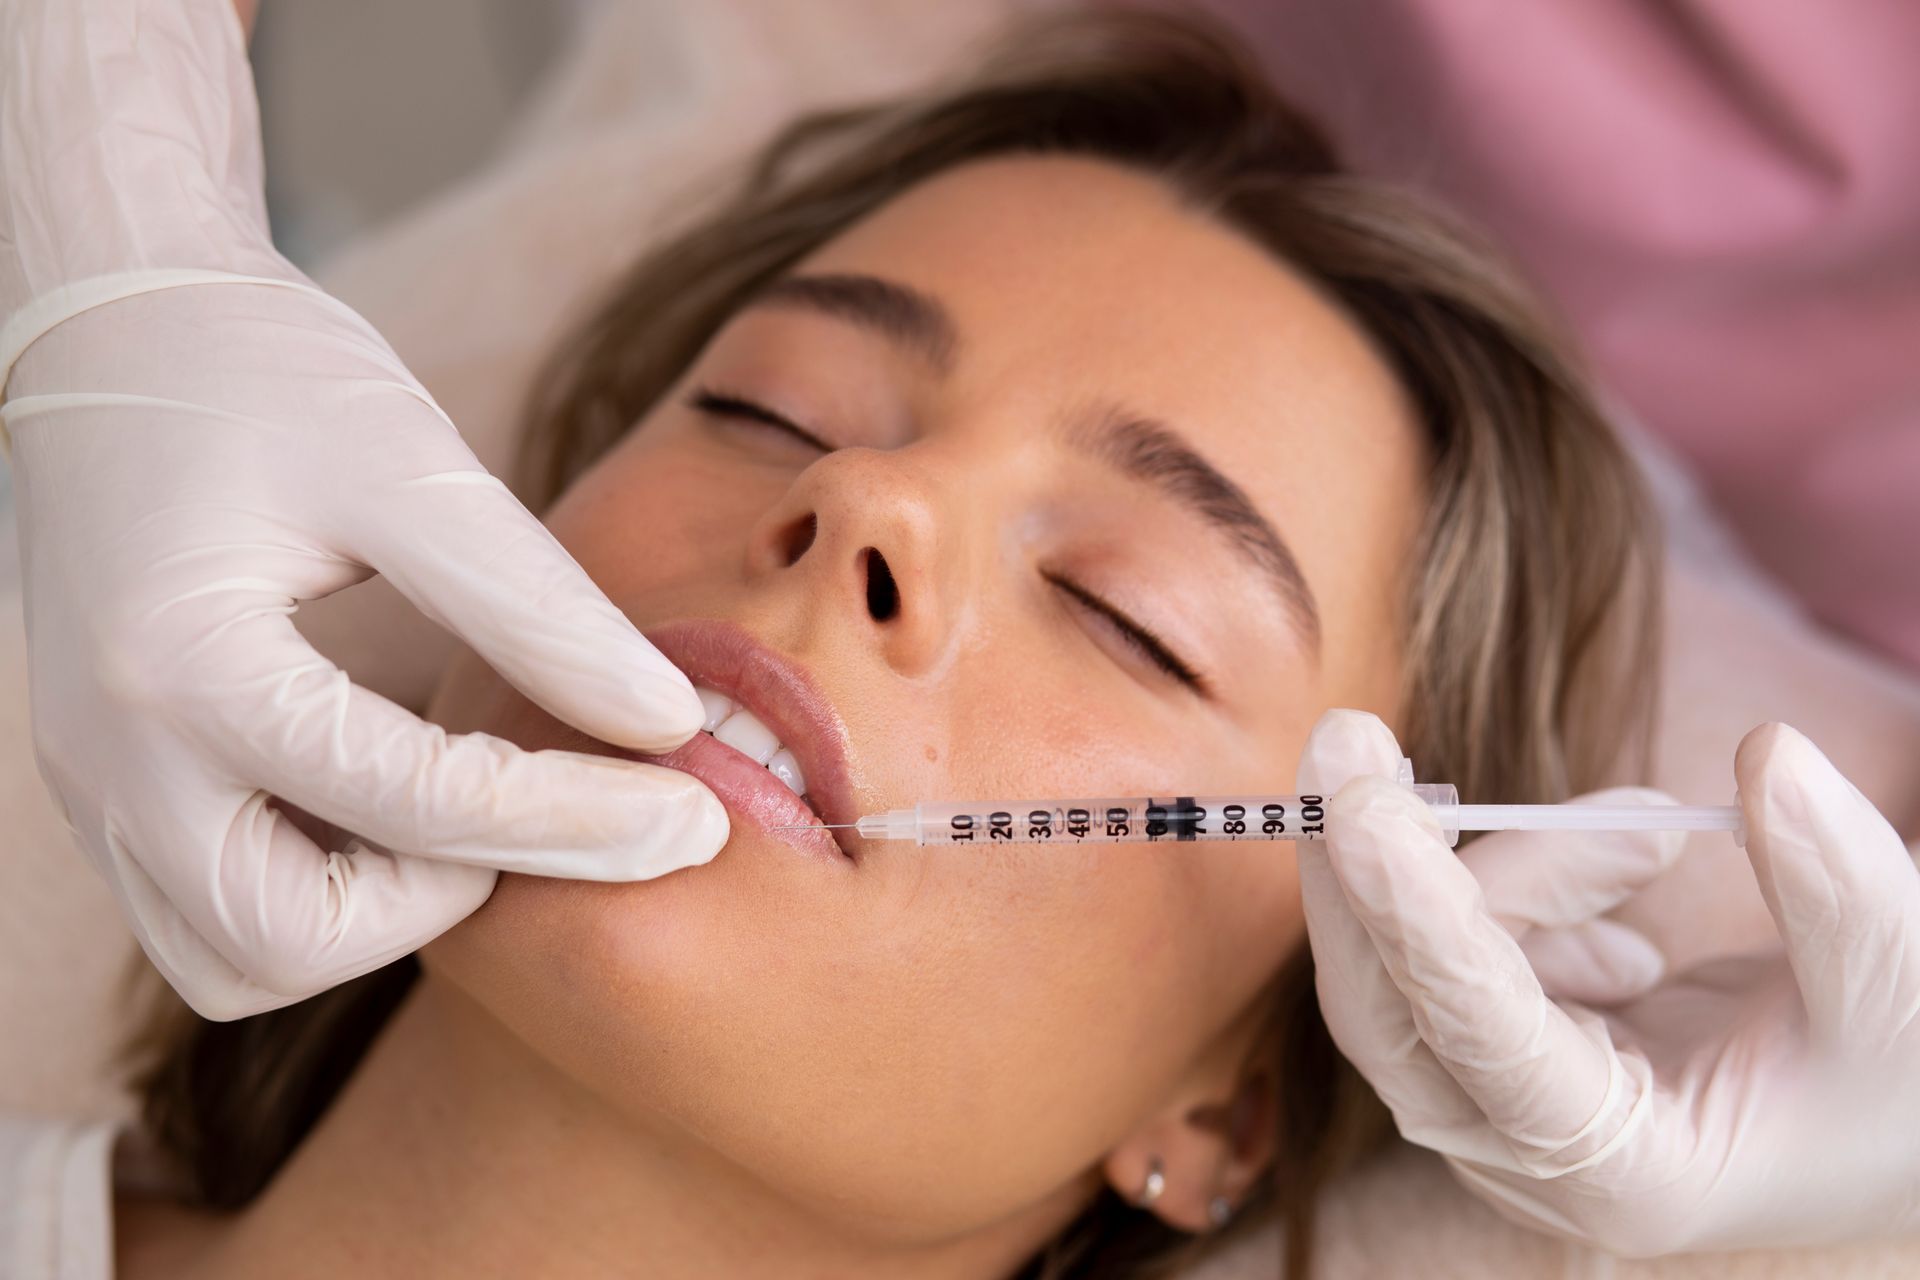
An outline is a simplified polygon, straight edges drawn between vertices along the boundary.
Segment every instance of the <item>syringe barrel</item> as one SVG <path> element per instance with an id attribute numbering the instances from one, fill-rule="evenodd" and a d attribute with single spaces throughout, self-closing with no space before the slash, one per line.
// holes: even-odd
<path id="1" fill-rule="evenodd" d="M 865 838 L 911 839 L 920 844 L 986 847 L 1000 843 L 1130 843 L 1253 842 L 1325 838 L 1325 799 L 1320 796 L 1269 793 L 1203 797 L 1100 797 L 1072 800 L 1001 801 L 986 803 L 928 803 L 861 818 L 858 831 Z M 1456 804 L 1458 795 L 1450 784 L 1417 784 L 1410 788 L 1430 804 Z M 1451 845 L 1458 833 L 1447 833 Z"/>

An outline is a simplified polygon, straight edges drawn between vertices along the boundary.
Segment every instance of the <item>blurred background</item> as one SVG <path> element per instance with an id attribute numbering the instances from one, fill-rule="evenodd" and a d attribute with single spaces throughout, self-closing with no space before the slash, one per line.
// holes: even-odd
<path id="1" fill-rule="evenodd" d="M 265 1 L 250 44 L 265 143 L 268 202 L 276 243 L 306 271 L 357 235 L 479 167 L 498 143 L 540 76 L 551 66 L 583 6 L 576 0 L 407 0 L 331 0 L 323 5 Z"/>

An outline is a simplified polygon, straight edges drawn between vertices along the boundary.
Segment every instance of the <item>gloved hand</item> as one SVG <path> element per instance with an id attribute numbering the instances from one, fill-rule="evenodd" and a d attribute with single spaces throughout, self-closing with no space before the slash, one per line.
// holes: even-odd
<path id="1" fill-rule="evenodd" d="M 318 290 L 272 248 L 266 222 L 251 81 L 231 0 L 12 0 L 0 9 L 0 145 L 5 162 L 0 214 L 0 382 L 18 497 L 35 746 L 41 770 L 77 839 L 110 882 L 147 955 L 201 1015 L 225 1020 L 294 1001 L 405 955 L 471 912 L 489 895 L 498 868 L 599 880 L 639 880 L 710 859 L 728 835 L 724 808 L 689 775 L 597 756 L 523 751 L 487 734 L 451 735 L 352 683 L 301 639 L 288 617 L 298 605 L 380 573 L 551 713 L 613 744 L 658 752 L 688 739 L 703 717 L 690 683 L 655 651 L 540 523 L 484 470 L 437 406 L 368 323 Z M 323 850 L 268 803 L 268 792 L 366 839 Z"/>
<path id="2" fill-rule="evenodd" d="M 1680 844 L 1677 834 L 1493 833 L 1455 855 L 1440 839 L 1427 808 L 1389 780 L 1402 753 L 1376 717 L 1334 710 L 1316 727 L 1299 768 L 1301 792 L 1328 794 L 1326 842 L 1296 845 L 1320 1002 L 1334 1039 L 1387 1103 L 1403 1136 L 1442 1154 L 1467 1187 L 1517 1223 L 1626 1255 L 1815 1243 L 1902 1231 L 1920 1219 L 1920 874 L 1893 829 L 1808 740 L 1783 724 L 1759 727 L 1742 742 L 1735 761 L 1750 858 L 1783 940 L 1783 948 L 1668 975 L 1644 937 L 1597 917 L 1670 863 Z M 1647 801 L 1643 794 L 1598 796 L 1600 802 Z"/>

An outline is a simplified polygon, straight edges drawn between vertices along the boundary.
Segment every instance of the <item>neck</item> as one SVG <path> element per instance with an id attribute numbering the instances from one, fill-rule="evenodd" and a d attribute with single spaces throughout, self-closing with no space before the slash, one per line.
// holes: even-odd
<path id="1" fill-rule="evenodd" d="M 970 1280 L 1009 1275 L 1045 1238 L 1026 1221 L 913 1247 L 864 1239 L 801 1211 L 749 1174 L 692 1140 L 641 1126 L 558 1072 L 452 985 L 427 974 L 404 1002 L 343 1091 L 265 1192 L 221 1233 L 198 1275 L 514 1276 L 536 1274 L 555 1279 L 639 1273 L 655 1277 L 777 1274 L 796 1278 L 879 1276 Z"/>

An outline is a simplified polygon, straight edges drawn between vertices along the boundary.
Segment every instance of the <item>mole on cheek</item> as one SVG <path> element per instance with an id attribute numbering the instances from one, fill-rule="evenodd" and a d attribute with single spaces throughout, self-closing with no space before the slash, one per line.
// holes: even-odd
<path id="1" fill-rule="evenodd" d="M 935 762 L 938 758 L 938 750 L 933 746 L 930 745 L 925 748 L 926 759 L 930 762 Z"/>

